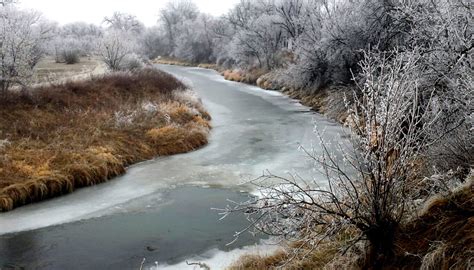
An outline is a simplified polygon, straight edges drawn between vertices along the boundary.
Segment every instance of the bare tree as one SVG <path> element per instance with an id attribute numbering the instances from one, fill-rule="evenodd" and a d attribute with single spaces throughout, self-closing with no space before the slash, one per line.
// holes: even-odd
<path id="1" fill-rule="evenodd" d="M 138 35 L 143 33 L 145 29 L 144 25 L 137 18 L 137 17 L 130 14 L 123 13 L 119 12 L 115 12 L 111 17 L 105 17 L 104 19 L 104 23 L 108 24 L 110 28 L 117 31 L 121 31 L 128 32 Z"/>
<path id="2" fill-rule="evenodd" d="M 126 57 L 134 52 L 136 46 L 135 41 L 127 32 L 120 31 L 114 30 L 116 31 L 109 31 L 100 42 L 99 49 L 99 53 L 103 61 L 107 66 L 110 70 L 115 71 L 120 70 L 124 61 Z"/>
<path id="3" fill-rule="evenodd" d="M 196 19 L 183 22 L 181 29 L 177 36 L 176 48 L 172 51 L 174 56 L 193 63 L 201 63 L 208 62 L 212 59 L 214 42 L 211 36 L 209 26 L 213 23 L 212 19 L 208 16 L 201 14 Z"/>

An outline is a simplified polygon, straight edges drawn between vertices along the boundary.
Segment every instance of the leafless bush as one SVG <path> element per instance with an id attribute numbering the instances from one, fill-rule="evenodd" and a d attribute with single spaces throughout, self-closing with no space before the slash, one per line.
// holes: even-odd
<path id="1" fill-rule="evenodd" d="M 77 50 L 63 50 L 62 53 L 62 57 L 64 60 L 66 64 L 74 64 L 79 63 L 80 59 L 79 55 L 79 51 Z"/>
<path id="2" fill-rule="evenodd" d="M 130 55 L 125 56 L 121 64 L 120 65 L 120 69 L 126 71 L 137 71 L 143 68 L 144 68 L 145 64 L 144 62 L 138 55 L 134 54 L 128 54 Z"/>
<path id="3" fill-rule="evenodd" d="M 99 53 L 103 61 L 107 66 L 110 70 L 117 71 L 121 69 L 125 58 L 129 55 L 134 51 L 136 45 L 129 33 L 117 30 L 113 31 L 109 31 L 100 42 Z"/>

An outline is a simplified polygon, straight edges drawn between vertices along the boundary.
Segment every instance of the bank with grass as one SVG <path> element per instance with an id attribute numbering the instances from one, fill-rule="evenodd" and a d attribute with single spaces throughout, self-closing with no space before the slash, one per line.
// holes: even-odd
<path id="1" fill-rule="evenodd" d="M 269 71 L 257 68 L 243 69 L 228 69 L 215 64 L 197 63 L 193 63 L 178 59 L 172 58 L 160 58 L 153 61 L 156 64 L 171 65 L 187 67 L 196 67 L 214 70 L 218 72 L 225 80 L 243 83 L 256 86 L 264 90 L 274 91 L 278 91 L 294 99 L 299 100 L 301 104 L 311 108 L 314 111 L 324 115 L 329 118 L 335 120 L 344 125 L 350 125 L 350 119 L 348 119 L 347 109 L 344 100 L 344 96 L 349 96 L 353 95 L 354 85 L 332 85 L 312 91 L 308 91 L 308 89 L 296 88 L 287 83 L 284 77 L 279 70 Z"/>
<path id="2" fill-rule="evenodd" d="M 69 82 L 8 93 L 0 98 L 0 211 L 8 211 L 20 206 L 70 193 L 79 188 L 98 184 L 125 173 L 127 166 L 156 157 L 188 152 L 199 148 L 206 144 L 210 127 L 210 117 L 197 96 L 182 83 L 169 74 L 154 69 L 147 69 L 134 73 L 116 73 L 83 81 Z"/>

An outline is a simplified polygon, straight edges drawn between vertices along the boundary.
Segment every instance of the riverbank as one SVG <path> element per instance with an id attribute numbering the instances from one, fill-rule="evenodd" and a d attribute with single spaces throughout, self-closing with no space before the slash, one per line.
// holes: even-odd
<path id="1" fill-rule="evenodd" d="M 188 152 L 207 144 L 210 117 L 197 97 L 173 76 L 157 70 L 147 69 L 134 74 L 126 73 L 113 74 L 84 81 L 70 82 L 35 88 L 27 91 L 10 93 L 1 99 L 0 116 L 0 211 L 8 211 L 20 206 L 70 193 L 79 188 L 99 184 L 124 173 L 129 165 L 155 157 Z"/>
<path id="2" fill-rule="evenodd" d="M 338 122 L 344 125 L 350 125 L 346 105 L 344 102 L 344 96 L 351 96 L 353 93 L 353 87 L 349 86 L 331 86 L 320 89 L 317 91 L 309 91 L 302 89 L 297 89 L 287 85 L 279 78 L 279 73 L 274 71 L 270 72 L 255 68 L 246 71 L 239 69 L 226 69 L 213 64 L 196 64 L 177 59 L 167 58 L 153 60 L 154 64 L 159 64 L 189 67 L 196 67 L 214 70 L 218 72 L 225 80 L 243 83 L 259 87 L 264 90 L 273 91 L 278 91 L 286 95 L 291 98 L 298 100 L 303 105 L 309 107 L 314 111 Z"/>

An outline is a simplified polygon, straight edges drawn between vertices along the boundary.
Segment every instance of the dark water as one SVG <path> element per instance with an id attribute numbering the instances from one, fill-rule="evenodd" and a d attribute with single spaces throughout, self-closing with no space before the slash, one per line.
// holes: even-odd
<path id="1" fill-rule="evenodd" d="M 138 269 L 144 257 L 151 263 L 157 261 L 161 263 L 173 264 L 181 261 L 193 254 L 198 255 L 213 248 L 225 251 L 254 243 L 258 240 L 249 235 L 242 238 L 234 245 L 229 247 L 225 245 L 233 240 L 232 234 L 248 225 L 242 216 L 231 216 L 221 221 L 217 211 L 211 210 L 212 207 L 224 207 L 227 203 L 227 199 L 238 201 L 246 200 L 250 195 L 223 189 L 209 189 L 193 187 L 182 187 L 165 193 L 162 199 L 168 203 L 154 209 L 136 212 L 118 214 L 32 231 L 0 236 L 0 269 Z"/>

